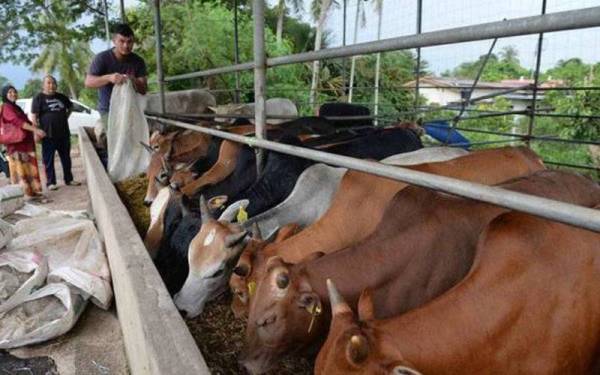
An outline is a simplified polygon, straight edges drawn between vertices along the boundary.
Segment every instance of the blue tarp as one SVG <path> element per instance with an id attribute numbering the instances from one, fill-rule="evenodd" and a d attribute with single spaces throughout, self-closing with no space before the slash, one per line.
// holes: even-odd
<path id="1" fill-rule="evenodd" d="M 470 141 L 455 129 L 451 129 L 448 121 L 432 121 L 424 124 L 426 134 L 439 141 L 446 144 L 450 145 L 454 145 L 462 148 L 466 150 L 470 149 Z"/>

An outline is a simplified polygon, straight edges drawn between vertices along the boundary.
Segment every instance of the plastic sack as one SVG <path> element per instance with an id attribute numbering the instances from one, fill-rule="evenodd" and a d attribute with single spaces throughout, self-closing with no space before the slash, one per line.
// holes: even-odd
<path id="1" fill-rule="evenodd" d="M 125 84 L 114 85 L 111 97 L 107 128 L 108 173 L 114 183 L 139 174 L 146 171 L 150 161 L 150 155 L 140 143 L 149 144 L 149 131 L 147 122 L 142 109 L 140 95 L 135 92 L 132 82 L 128 80 Z"/>
<path id="2" fill-rule="evenodd" d="M 0 217 L 4 217 L 14 212 L 23 206 L 24 202 L 24 196 L 23 191 L 20 185 L 9 185 L 0 187 Z"/>
<path id="3" fill-rule="evenodd" d="M 47 340 L 67 332 L 76 322 L 88 300 L 105 309 L 109 307 L 112 297 L 109 268 L 99 235 L 92 221 L 71 216 L 80 216 L 79 212 L 61 214 L 47 210 L 42 210 L 42 215 L 34 218 L 21 220 L 12 228 L 15 236 L 5 249 L 0 250 L 0 348 L 11 348 Z"/>
<path id="4" fill-rule="evenodd" d="M 13 226 L 9 223 L 1 219 L 0 220 L 0 249 L 4 248 L 12 239 L 14 237 L 14 233 Z"/>

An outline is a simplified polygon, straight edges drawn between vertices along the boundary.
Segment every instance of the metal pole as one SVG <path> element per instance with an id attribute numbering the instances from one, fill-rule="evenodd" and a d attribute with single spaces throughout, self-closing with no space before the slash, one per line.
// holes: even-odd
<path id="1" fill-rule="evenodd" d="M 350 80 L 349 84 L 348 103 L 352 103 L 353 95 L 354 78 L 355 74 L 356 58 L 357 58 L 354 54 L 351 59 L 351 63 Z M 353 45 L 356 45 L 357 41 L 358 27 L 359 22 L 360 4 L 361 0 L 356 0 L 357 2 L 356 7 L 354 27 Z"/>
<path id="2" fill-rule="evenodd" d="M 316 60 L 333 59 L 357 55 L 442 45 L 516 36 L 594 27 L 600 26 L 600 6 L 576 10 L 553 13 L 542 16 L 534 16 L 449 29 L 441 30 L 414 35 L 393 38 L 341 47 L 325 49 L 267 59 L 267 66 L 271 67 L 312 61 Z M 169 77 L 167 81 L 179 80 L 252 69 L 255 65 L 252 63 L 245 63 L 237 65 L 230 66 Z"/>
<path id="3" fill-rule="evenodd" d="M 537 51 L 536 62 L 536 66 L 534 76 L 533 95 L 532 93 L 531 111 L 529 115 L 529 122 L 527 134 L 530 138 L 533 132 L 533 128 L 535 121 L 536 111 L 537 93 L 537 89 L 539 82 L 539 75 L 540 71 L 542 50 L 543 40 L 543 33 L 540 33 L 538 38 Z M 542 8 L 541 13 L 543 17 L 546 13 L 546 0 L 542 0 Z M 526 143 L 529 148 L 530 144 L 527 138 Z"/>
<path id="4" fill-rule="evenodd" d="M 109 21 L 108 17 L 109 17 L 108 9 L 107 0 L 103 0 L 104 10 L 104 16 L 105 28 L 107 44 L 108 48 L 112 47 L 111 46 L 111 39 L 110 34 Z"/>
<path id="5" fill-rule="evenodd" d="M 377 53 L 376 57 L 375 76 L 374 101 L 374 114 L 375 118 L 374 125 L 378 127 L 378 122 L 377 118 L 379 110 L 379 91 L 380 71 L 381 53 Z M 381 31 L 383 4 L 383 0 L 377 0 L 380 2 L 376 5 L 379 7 L 378 12 L 378 19 L 377 40 L 381 40 Z"/>
<path id="6" fill-rule="evenodd" d="M 235 65 L 239 65 L 239 45 L 238 22 L 238 0 L 234 0 L 234 59 Z M 239 73 L 237 70 L 235 73 L 235 87 L 236 87 L 234 100 L 236 104 L 240 102 L 240 82 Z"/>
<path id="7" fill-rule="evenodd" d="M 265 114 L 266 55 L 265 56 L 264 17 L 264 0 L 253 0 L 253 7 L 254 29 L 254 72 L 255 106 L 255 133 L 258 140 L 266 139 Z M 264 153 L 262 149 L 258 149 L 256 154 L 257 174 L 261 173 L 264 157 Z"/>
<path id="8" fill-rule="evenodd" d="M 125 13 L 125 9 L 124 0 L 120 0 L 120 6 L 121 20 L 123 23 L 127 23 L 126 15 Z"/>
<path id="9" fill-rule="evenodd" d="M 218 130 L 152 116 L 148 118 L 233 141 L 282 153 L 364 172 L 448 193 L 497 205 L 518 211 L 523 212 L 588 229 L 600 233 L 600 216 L 597 210 L 503 189 L 498 187 L 490 186 L 427 173 L 391 165 L 318 151 L 301 147 L 288 145 L 262 139 L 242 136 Z"/>
<path id="10" fill-rule="evenodd" d="M 417 49 L 417 56 L 415 76 L 415 95 L 414 106 L 415 110 L 418 107 L 419 103 L 420 80 L 421 58 L 421 49 L 419 46 Z M 418 35 L 422 33 L 422 0 L 417 0 L 417 30 L 416 34 Z M 419 117 L 417 114 L 417 119 Z"/>
<path id="11" fill-rule="evenodd" d="M 347 0 L 343 0 L 343 25 L 342 42 L 342 46 L 346 46 L 346 38 L 347 16 Z M 347 60 L 343 58 L 342 71 L 342 85 L 345 95 L 348 92 L 346 84 L 346 70 Z"/>
<path id="12" fill-rule="evenodd" d="M 161 113 L 165 113 L 164 79 L 162 54 L 163 50 L 162 43 L 162 30 L 160 10 L 160 0 L 154 0 L 154 25 L 155 31 L 156 47 L 157 81 L 159 87 L 159 91 L 160 107 Z"/>

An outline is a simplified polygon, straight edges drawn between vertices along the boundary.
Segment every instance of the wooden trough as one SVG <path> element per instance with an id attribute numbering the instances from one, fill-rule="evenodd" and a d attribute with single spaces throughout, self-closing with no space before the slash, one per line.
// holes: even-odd
<path id="1" fill-rule="evenodd" d="M 88 134 L 80 127 L 79 132 L 79 145 L 84 164 L 92 208 L 100 234 L 103 238 L 111 271 L 117 311 L 125 346 L 130 372 L 134 374 L 189 374 L 202 375 L 210 372 L 202 355 L 167 291 L 125 207 L 121 201 L 115 188 L 102 165 Z"/>

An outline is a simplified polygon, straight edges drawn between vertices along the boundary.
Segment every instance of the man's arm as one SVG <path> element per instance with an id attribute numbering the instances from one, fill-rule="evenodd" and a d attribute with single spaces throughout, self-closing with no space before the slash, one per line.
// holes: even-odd
<path id="1" fill-rule="evenodd" d="M 147 79 L 146 75 L 141 77 L 130 77 L 131 80 L 133 84 L 135 91 L 143 95 L 147 94 Z"/>

